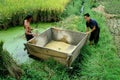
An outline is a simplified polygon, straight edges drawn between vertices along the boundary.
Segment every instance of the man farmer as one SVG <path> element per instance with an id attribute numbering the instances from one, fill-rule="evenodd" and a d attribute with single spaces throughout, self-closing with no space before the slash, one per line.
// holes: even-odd
<path id="1" fill-rule="evenodd" d="M 27 15 L 24 20 L 25 35 L 27 41 L 28 41 L 34 37 L 33 32 L 32 34 L 32 30 L 30 26 L 30 22 L 32 21 L 32 15 Z"/>
<path id="2" fill-rule="evenodd" d="M 93 43 L 93 40 L 95 45 L 98 43 L 99 39 L 100 29 L 97 22 L 95 20 L 91 19 L 89 13 L 85 13 L 87 14 L 84 14 L 84 18 L 86 21 L 86 34 L 91 34 L 89 39 L 90 41 L 90 45 L 94 44 Z M 91 30 L 89 30 L 90 27 Z"/>

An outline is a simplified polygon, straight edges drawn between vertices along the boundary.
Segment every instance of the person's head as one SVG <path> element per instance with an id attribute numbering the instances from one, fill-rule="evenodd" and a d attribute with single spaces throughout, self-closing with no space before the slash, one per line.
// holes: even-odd
<path id="1" fill-rule="evenodd" d="M 91 14 L 87 13 L 85 15 L 84 13 L 84 18 L 88 23 L 90 20 L 90 15 Z"/>
<path id="2" fill-rule="evenodd" d="M 28 20 L 30 23 L 32 20 L 32 14 L 31 16 L 30 14 L 26 16 L 24 20 Z"/>

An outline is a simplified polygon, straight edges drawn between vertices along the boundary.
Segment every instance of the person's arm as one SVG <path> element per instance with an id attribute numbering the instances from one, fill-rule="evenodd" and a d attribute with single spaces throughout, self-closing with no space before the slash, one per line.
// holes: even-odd
<path id="1" fill-rule="evenodd" d="M 89 34 L 95 30 L 96 30 L 96 25 L 98 24 L 94 21 L 92 21 L 91 24 L 93 27 L 89 32 L 86 33 Z"/>
<path id="2" fill-rule="evenodd" d="M 89 26 L 87 22 L 86 23 L 86 33 L 89 32 Z"/>
<path id="3" fill-rule="evenodd" d="M 89 30 L 89 27 L 86 27 L 86 32 L 90 31 Z"/>
<path id="4" fill-rule="evenodd" d="M 94 31 L 96 28 L 96 26 L 94 26 L 92 30 L 91 29 L 90 33 Z"/>
<path id="5" fill-rule="evenodd" d="M 86 33 L 86 34 L 90 34 L 92 32 L 97 28 L 94 26 L 93 29 L 87 32 Z"/>
<path id="6" fill-rule="evenodd" d="M 94 31 L 95 30 L 96 30 L 97 25 L 96 27 L 97 23 L 96 21 L 92 21 L 92 25 L 93 27 L 91 31 L 90 32 L 90 33 Z"/>

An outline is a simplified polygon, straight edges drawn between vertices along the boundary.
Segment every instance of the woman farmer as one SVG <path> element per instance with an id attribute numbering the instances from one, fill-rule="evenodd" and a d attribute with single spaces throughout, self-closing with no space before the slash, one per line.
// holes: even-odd
<path id="1" fill-rule="evenodd" d="M 24 20 L 25 35 L 27 41 L 28 41 L 34 37 L 33 32 L 32 34 L 32 30 L 30 26 L 30 22 L 32 21 L 32 15 L 27 15 Z"/>
<path id="2" fill-rule="evenodd" d="M 90 45 L 94 44 L 92 42 L 93 40 L 95 45 L 98 43 L 99 39 L 100 29 L 97 22 L 95 20 L 91 19 L 89 13 L 86 13 L 84 16 L 84 17 L 86 21 L 86 34 L 91 34 L 89 39 L 90 41 Z M 89 27 L 91 30 L 89 32 Z"/>

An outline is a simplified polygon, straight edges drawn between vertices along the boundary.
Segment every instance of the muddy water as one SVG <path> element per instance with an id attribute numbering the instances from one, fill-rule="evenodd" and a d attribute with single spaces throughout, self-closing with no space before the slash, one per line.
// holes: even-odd
<path id="1" fill-rule="evenodd" d="M 17 28 L 19 27 L 15 28 L 12 28 L 5 31 L 0 31 L 0 40 L 3 40 L 5 42 L 4 45 L 4 49 L 7 49 L 10 53 L 11 55 L 17 62 L 19 64 L 30 61 L 31 59 L 28 57 L 27 52 L 28 51 L 24 51 L 24 45 L 22 44 L 26 43 L 26 40 L 24 36 L 24 29 L 21 27 Z"/>
<path id="2" fill-rule="evenodd" d="M 8 50 L 12 56 L 17 62 L 18 64 L 25 63 L 29 63 L 33 61 L 33 59 L 29 58 L 27 52 L 28 51 L 24 51 L 24 43 L 26 43 L 26 40 L 24 36 L 24 29 L 21 25 L 21 27 L 17 27 L 11 28 L 7 30 L 3 31 L 5 30 L 0 31 L 0 40 L 3 40 L 5 42 L 4 47 L 4 48 Z M 39 33 L 43 31 L 50 26 L 52 25 L 50 24 L 48 24 L 44 23 L 46 24 L 42 24 L 38 25 L 41 27 L 37 29 L 39 30 Z M 31 25 L 34 26 L 36 25 Z"/>
<path id="3" fill-rule="evenodd" d="M 12 56 L 17 62 L 19 64 L 26 62 L 29 62 L 30 60 L 30 58 L 28 56 L 27 51 L 24 51 L 24 43 L 26 43 L 26 40 L 25 39 L 17 38 L 19 39 L 15 39 L 10 41 L 5 42 L 4 48 L 8 50 L 11 54 Z"/>
<path id="4" fill-rule="evenodd" d="M 120 19 L 111 18 L 113 19 L 108 19 L 107 21 L 109 28 L 110 31 L 113 36 L 113 38 L 117 47 L 118 53 L 120 57 Z"/>

